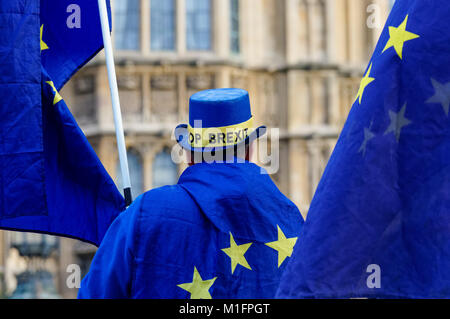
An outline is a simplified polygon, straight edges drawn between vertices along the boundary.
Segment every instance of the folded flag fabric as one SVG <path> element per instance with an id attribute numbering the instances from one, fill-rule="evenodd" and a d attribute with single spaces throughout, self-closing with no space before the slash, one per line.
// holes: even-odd
<path id="1" fill-rule="evenodd" d="M 99 245 L 111 222 L 124 208 L 124 200 L 117 189 L 71 114 L 57 90 L 102 47 L 98 9 L 92 0 L 79 1 L 19 0 L 0 4 L 0 61 L 0 228 L 13 230 L 39 232 L 76 238 Z M 76 3 L 80 10 L 83 29 L 69 28 L 66 20 L 70 15 L 67 7 Z M 55 22 L 64 19 L 64 23 L 49 22 L 53 16 Z"/>
<path id="2" fill-rule="evenodd" d="M 450 120 L 449 115 L 450 93 L 450 2 L 437 0 L 397 0 L 360 85 L 355 102 L 313 200 L 303 229 L 281 282 L 277 296 L 281 298 L 345 298 L 358 297 L 391 298 L 450 298 Z"/>
<path id="3" fill-rule="evenodd" d="M 78 297 L 84 299 L 88 298 L 187 299 L 237 299 L 274 298 L 282 274 L 290 257 L 303 223 L 303 218 L 297 207 L 279 191 L 265 170 L 248 161 L 241 163 L 200 163 L 189 167 L 184 171 L 176 185 L 154 189 L 138 197 L 130 207 L 113 222 L 96 254 L 89 271 L 83 280 Z"/>
<path id="4" fill-rule="evenodd" d="M 103 49 L 103 44 L 101 26 L 97 0 L 41 0 L 40 17 L 40 32 L 41 36 L 42 64 L 52 80 L 57 90 L 60 90 L 63 86 L 75 73 L 101 50 Z M 109 21 L 111 21 L 111 13 L 109 1 L 107 0 L 107 5 L 109 16 Z"/>

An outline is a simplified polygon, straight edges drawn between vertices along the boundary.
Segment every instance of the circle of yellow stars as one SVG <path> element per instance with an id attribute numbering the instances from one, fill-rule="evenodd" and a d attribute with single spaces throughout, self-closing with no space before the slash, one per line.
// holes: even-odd
<path id="1" fill-rule="evenodd" d="M 190 294 L 190 299 L 212 299 L 209 289 L 211 288 L 217 278 L 215 277 L 211 279 L 203 280 L 197 268 L 194 266 L 193 280 L 190 282 L 177 285 L 180 288 L 189 292 Z M 231 232 L 230 233 L 230 247 L 221 249 L 230 258 L 231 264 L 231 274 L 234 274 L 237 266 L 240 265 L 249 270 L 253 270 L 244 256 L 253 243 L 247 243 L 239 245 L 236 242 Z M 264 244 L 267 246 L 277 251 L 278 255 L 278 269 L 286 259 L 292 255 L 293 249 L 298 237 L 287 238 L 279 226 L 277 225 L 278 240 Z"/>

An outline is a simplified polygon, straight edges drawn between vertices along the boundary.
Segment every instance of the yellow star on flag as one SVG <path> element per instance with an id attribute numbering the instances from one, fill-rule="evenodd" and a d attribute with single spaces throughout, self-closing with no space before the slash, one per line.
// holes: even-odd
<path id="1" fill-rule="evenodd" d="M 286 237 L 278 225 L 277 224 L 278 234 L 278 240 L 273 242 L 266 243 L 265 246 L 266 245 L 278 251 L 278 266 L 279 268 L 286 258 L 291 256 L 293 251 L 294 246 L 298 238 L 299 237 L 287 238 Z"/>
<path id="2" fill-rule="evenodd" d="M 370 75 L 372 67 L 372 63 L 371 63 L 367 72 L 361 81 L 359 89 L 357 94 L 356 99 L 359 100 L 359 104 L 361 104 L 362 100 L 362 97 L 367 86 L 375 80 L 375 78 L 370 77 Z"/>
<path id="3" fill-rule="evenodd" d="M 244 255 L 249 248 L 252 244 L 253 243 L 248 243 L 240 245 L 237 245 L 230 231 L 230 246 L 231 247 L 222 249 L 223 252 L 228 255 L 231 259 L 231 273 L 233 274 L 237 265 L 239 264 L 246 268 L 251 270 L 251 268 L 246 259 Z"/>
<path id="4" fill-rule="evenodd" d="M 397 27 L 390 26 L 389 31 L 390 37 L 382 53 L 384 53 L 388 48 L 394 47 L 401 60 L 402 58 L 404 43 L 407 41 L 415 39 L 420 37 L 419 35 L 406 31 L 408 16 L 407 14 L 406 17 L 402 23 Z"/>
<path id="5" fill-rule="evenodd" d="M 187 283 L 176 285 L 179 287 L 187 291 L 191 294 L 190 299 L 212 299 L 211 294 L 210 296 L 209 290 L 214 283 L 217 277 L 207 280 L 202 280 L 202 279 L 196 267 L 194 267 L 193 281 L 191 283 Z"/>
<path id="6" fill-rule="evenodd" d="M 54 83 L 51 81 L 46 81 L 47 84 L 51 86 L 55 94 L 54 96 L 53 105 L 57 104 L 57 103 L 63 99 L 59 93 L 56 89 Z"/>
<path id="7" fill-rule="evenodd" d="M 43 40 L 43 29 L 44 25 L 41 25 L 40 30 L 40 45 L 41 51 L 49 49 L 49 48 L 45 42 Z"/>

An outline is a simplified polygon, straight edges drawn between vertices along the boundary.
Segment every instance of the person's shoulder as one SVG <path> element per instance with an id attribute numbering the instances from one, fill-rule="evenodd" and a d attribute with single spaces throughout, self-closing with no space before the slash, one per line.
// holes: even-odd
<path id="1" fill-rule="evenodd" d="M 147 191 L 141 195 L 140 196 L 144 202 L 153 200 L 157 199 L 164 200 L 173 196 L 182 194 L 184 192 L 183 191 L 178 184 L 174 185 L 169 185 L 156 188 Z"/>
<path id="2" fill-rule="evenodd" d="M 252 182 L 257 182 L 258 186 L 251 189 L 256 190 L 256 193 L 261 192 L 259 196 L 264 196 L 263 193 L 265 193 L 267 198 L 276 199 L 276 202 L 282 207 L 284 211 L 287 211 L 291 213 L 295 216 L 302 216 L 299 209 L 293 201 L 284 194 L 276 184 L 271 177 L 269 173 L 265 168 L 258 165 L 254 163 L 249 163 L 246 168 L 253 173 L 248 176 L 251 176 Z M 257 176 L 257 178 L 254 177 Z"/>
<path id="3" fill-rule="evenodd" d="M 131 204 L 131 205 L 118 215 L 114 221 L 114 223 L 125 224 L 130 224 L 131 227 L 139 217 L 142 205 L 142 195 L 136 198 Z"/>
<path id="4" fill-rule="evenodd" d="M 165 186 L 153 189 L 146 192 L 140 196 L 141 206 L 141 216 L 163 217 L 180 216 L 180 212 L 189 212 L 197 209 L 194 201 L 184 189 L 181 185 L 171 185 L 169 186 Z"/>

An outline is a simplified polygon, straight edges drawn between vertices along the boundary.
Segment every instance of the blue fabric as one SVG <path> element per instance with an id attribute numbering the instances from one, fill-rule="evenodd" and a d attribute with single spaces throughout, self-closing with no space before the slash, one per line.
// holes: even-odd
<path id="1" fill-rule="evenodd" d="M 66 106 L 63 100 L 55 99 L 56 94 L 50 83 L 54 80 L 48 75 L 46 67 L 56 70 L 61 66 L 61 74 L 55 74 L 59 81 L 64 82 L 76 68 L 74 63 L 67 69 L 60 65 L 61 61 L 80 61 L 80 65 L 84 63 L 76 51 L 58 51 L 58 47 L 48 34 L 52 34 L 59 39 L 63 38 L 68 47 L 74 46 L 70 34 L 64 34 L 64 30 L 51 30 L 50 24 L 44 29 L 43 39 L 49 49 L 41 51 L 40 38 L 40 30 L 39 1 L 24 0 L 22 1 L 5 1 L 0 4 L 0 61 L 0 135 L 0 228 L 5 229 L 46 233 L 76 238 L 99 245 L 109 225 L 124 207 L 124 201 L 110 177 L 105 170 Z M 52 16 L 68 16 L 66 9 L 62 10 L 58 1 L 45 1 L 44 9 L 53 8 Z M 43 58 L 50 53 L 57 58 L 53 66 L 51 58 L 41 65 L 41 54 Z M 86 11 L 83 19 L 95 18 L 88 16 Z M 90 43 L 91 39 L 86 39 L 86 43 Z M 97 42 L 97 49 L 102 43 Z M 56 4 L 50 8 L 49 3 Z"/>
<path id="2" fill-rule="evenodd" d="M 63 86 L 72 76 L 77 71 L 103 48 L 103 44 L 98 4 L 96 0 L 41 0 L 40 19 L 40 23 L 43 28 L 43 41 L 48 45 L 49 49 L 42 52 L 42 63 L 47 72 L 54 83 L 57 90 L 61 89 Z M 79 28 L 74 26 L 75 19 L 78 12 L 80 13 L 80 23 Z M 110 1 L 106 0 L 109 17 L 109 21 L 111 21 Z M 74 9 L 73 5 L 77 5 L 79 9 Z"/>
<path id="3" fill-rule="evenodd" d="M 358 98 L 353 107 L 312 202 L 304 228 L 282 280 L 277 296 L 283 298 L 338 298 L 361 297 L 400 298 L 450 298 L 450 120 L 448 112 L 450 92 L 450 19 L 450 1 L 397 0 L 371 60 L 370 77 L 375 79 L 365 89 L 360 103 Z M 391 33 L 405 21 L 408 14 L 406 30 L 419 36 L 404 43 L 401 59 L 395 48 L 388 45 Z M 374 268 L 369 265 L 379 265 L 379 272 Z"/>
<path id="4" fill-rule="evenodd" d="M 191 298 L 191 294 L 177 285 L 193 282 L 194 266 L 203 280 L 216 279 L 208 290 L 212 298 L 273 298 L 281 276 L 289 257 L 278 267 L 277 251 L 264 244 L 277 240 L 277 224 L 288 238 L 298 237 L 303 220 L 299 210 L 275 186 L 268 175 L 261 174 L 261 170 L 256 164 L 247 163 L 197 164 L 186 169 L 176 185 L 154 189 L 142 195 L 123 213 L 114 221 L 95 256 L 89 272 L 82 282 L 78 298 Z M 238 263 L 232 275 L 230 257 L 221 250 L 230 246 L 230 231 L 237 245 L 252 243 L 244 255 L 251 270 Z"/>
<path id="5" fill-rule="evenodd" d="M 0 220 L 16 216 L 31 215 L 35 216 L 45 214 L 46 208 L 44 182 L 43 135 L 42 129 L 41 100 L 41 71 L 39 35 L 39 0 L 22 0 L 20 1 L 1 1 L 0 6 L 0 148 Z M 25 200 L 23 190 L 27 190 L 27 197 Z"/>
<path id="6" fill-rule="evenodd" d="M 252 117 L 249 96 L 247 91 L 241 89 L 227 88 L 220 89 L 214 89 L 201 91 L 191 96 L 189 106 L 189 122 L 192 127 L 196 127 L 194 121 L 201 120 L 202 128 L 215 127 L 223 127 L 242 123 L 247 121 Z"/>

